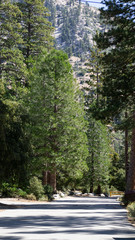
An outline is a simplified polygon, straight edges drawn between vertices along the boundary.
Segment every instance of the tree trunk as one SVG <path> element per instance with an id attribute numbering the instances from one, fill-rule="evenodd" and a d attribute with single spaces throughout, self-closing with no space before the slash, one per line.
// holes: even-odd
<path id="1" fill-rule="evenodd" d="M 90 179 L 90 192 L 93 193 L 94 179 L 94 153 L 92 150 L 92 164 L 91 169 L 92 171 Z"/>
<path id="2" fill-rule="evenodd" d="M 135 126 L 132 130 L 132 134 L 131 145 L 131 149 L 130 162 L 128 174 L 127 184 L 126 189 L 126 193 L 130 192 L 135 191 Z M 134 123 L 135 121 L 135 111 L 134 113 Z"/>
<path id="3" fill-rule="evenodd" d="M 49 185 L 52 187 L 54 192 L 56 192 L 56 170 L 54 166 L 53 165 L 53 170 L 51 171 L 43 171 L 42 174 L 42 184 L 44 185 L 48 184 Z"/>
<path id="4" fill-rule="evenodd" d="M 127 179 L 129 167 L 128 154 L 128 131 L 126 128 L 125 133 L 125 167 L 126 177 L 126 181 L 127 183 Z"/>
<path id="5" fill-rule="evenodd" d="M 56 192 L 56 169 L 54 169 L 53 172 L 50 173 L 50 177 L 51 175 L 50 180 L 50 184 L 52 187 L 54 192 Z"/>
<path id="6" fill-rule="evenodd" d="M 128 129 L 126 126 L 125 133 L 125 166 L 126 180 L 126 184 L 127 182 L 128 173 L 129 167 L 129 163 L 128 148 Z M 125 114 L 125 118 L 127 119 L 128 115 L 126 110 Z"/>
<path id="7" fill-rule="evenodd" d="M 47 171 L 43 171 L 42 174 L 42 183 L 43 185 L 47 185 L 48 184 L 47 177 L 48 174 Z"/>
<path id="8" fill-rule="evenodd" d="M 98 195 L 102 194 L 101 193 L 101 187 L 102 186 L 98 185 L 97 192 Z"/>

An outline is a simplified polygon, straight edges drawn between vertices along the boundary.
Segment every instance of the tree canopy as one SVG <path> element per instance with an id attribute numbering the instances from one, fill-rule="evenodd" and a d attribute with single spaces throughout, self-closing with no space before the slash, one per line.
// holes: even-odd
<path id="1" fill-rule="evenodd" d="M 84 111 L 83 106 L 80 102 L 81 98 L 77 84 L 73 76 L 70 63 L 69 64 L 67 55 L 60 51 L 52 50 L 52 51 L 43 55 L 36 63 L 36 67 L 33 68 L 31 78 L 31 88 L 29 102 L 30 115 L 34 122 L 31 127 L 33 138 L 33 144 L 35 148 L 35 160 L 40 157 L 40 161 L 37 162 L 41 164 L 42 170 L 54 171 L 54 167 L 58 171 L 64 167 L 65 169 L 69 170 L 69 175 L 78 171 L 77 166 L 85 164 L 85 160 L 87 156 L 87 144 L 86 129 L 84 117 Z"/>
<path id="2" fill-rule="evenodd" d="M 135 93 L 134 95 L 135 81 L 135 70 L 134 66 L 135 62 L 135 48 L 134 44 L 135 40 L 135 36 L 134 32 L 135 28 L 135 8 L 134 1 L 126 1 L 117 0 L 113 1 L 102 1 L 107 6 L 101 9 L 101 17 L 104 23 L 108 25 L 108 30 L 101 33 L 95 37 L 98 46 L 103 52 L 103 57 L 99 58 L 103 66 L 103 71 L 102 75 L 103 83 L 101 89 L 102 98 L 99 103 L 98 111 L 95 107 L 95 112 L 99 112 L 100 118 L 108 118 L 116 116 L 126 110 L 128 114 L 128 127 L 131 126 L 132 128 L 132 140 L 131 153 L 130 168 L 128 176 L 127 190 L 132 190 L 135 188 L 134 181 L 135 176 L 133 172 L 134 172 L 135 166 L 134 158 L 135 154 L 134 143 L 134 120 L 135 122 L 134 113 L 134 101 Z"/>
<path id="3" fill-rule="evenodd" d="M 47 18 L 49 14 L 47 9 L 44 5 L 44 1 L 40 0 L 28 0 L 17 3 L 22 13 L 21 22 L 22 25 L 21 32 L 23 43 L 21 47 L 24 55 L 25 59 L 28 59 L 31 55 L 32 57 L 41 53 L 43 48 L 45 47 L 49 49 L 52 44 L 53 46 L 53 40 L 52 33 L 53 29 L 50 22 L 49 22 Z"/>
<path id="4" fill-rule="evenodd" d="M 41 197 L 44 191 L 56 191 L 56 188 L 73 188 L 77 187 L 83 189 L 88 188 L 88 191 L 95 191 L 96 188 L 100 189 L 112 185 L 118 188 L 122 185 L 123 178 L 120 177 L 117 185 L 117 174 L 123 174 L 123 166 L 116 153 L 110 155 L 113 144 L 110 140 L 110 133 L 107 127 L 100 120 L 96 120 L 97 116 L 103 119 L 110 118 L 122 113 L 124 118 L 123 112 L 126 111 L 128 115 L 127 121 L 132 129 L 132 136 L 131 159 L 128 190 L 134 190 L 135 170 L 135 132 L 134 123 L 135 119 L 134 102 L 134 80 L 135 73 L 134 66 L 135 62 L 134 43 L 135 38 L 134 31 L 134 2 L 118 0 L 111 1 L 104 1 L 106 7 L 101 10 L 102 21 L 107 25 L 107 31 L 103 31 L 94 38 L 97 43 L 97 47 L 90 50 L 89 72 L 90 78 L 87 82 L 87 90 L 85 87 L 85 97 L 81 91 L 74 76 L 73 71 L 66 54 L 53 48 L 53 28 L 48 19 L 49 14 L 47 9 L 43 0 L 34 0 L 18 1 L 2 0 L 0 3 L 0 21 L 1 25 L 0 32 L 0 153 L 0 193 L 5 190 L 11 192 L 9 185 L 12 185 L 14 192 L 14 185 L 26 189 L 27 193 L 33 193 L 37 199 Z M 66 22 L 61 23 L 61 16 L 57 24 L 61 24 L 62 36 L 67 43 L 71 54 L 75 43 L 72 44 L 71 38 L 78 30 L 75 24 L 79 21 L 81 10 L 81 4 L 77 8 L 74 1 L 70 1 L 70 5 L 74 4 L 75 16 L 68 19 L 66 15 L 73 15 L 72 8 L 70 13 L 62 7 L 62 15 Z M 81 33 L 77 42 L 76 48 L 80 56 L 80 47 L 84 50 L 88 49 L 89 44 L 88 34 L 84 34 L 84 39 L 88 44 L 88 46 L 84 46 L 84 42 L 80 39 Z M 55 23 L 54 18 L 56 7 L 51 17 Z M 50 0 L 46 5 L 53 7 Z M 88 14 L 87 5 L 84 9 Z M 67 27 L 72 25 L 70 32 Z M 84 106 L 84 96 L 87 103 Z M 95 120 L 92 114 L 92 110 L 95 114 Z M 90 24 L 86 20 L 86 27 Z M 83 69 L 83 74 L 81 71 L 82 76 L 86 69 Z M 65 31 L 66 27 L 67 28 L 67 36 Z M 45 184 L 51 185 L 53 189 L 49 186 Z M 120 166 L 122 167 L 117 171 Z"/>

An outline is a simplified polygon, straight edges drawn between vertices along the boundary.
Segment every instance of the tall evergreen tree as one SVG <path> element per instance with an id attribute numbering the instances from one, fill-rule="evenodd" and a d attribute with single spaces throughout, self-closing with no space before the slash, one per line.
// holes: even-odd
<path id="1" fill-rule="evenodd" d="M 89 113 L 87 117 L 89 123 L 87 132 L 88 142 L 89 154 L 87 158 L 87 161 L 88 169 L 84 177 L 86 186 L 87 186 L 90 192 L 93 192 L 95 188 L 96 190 L 97 188 L 99 194 L 101 191 L 109 186 L 109 173 L 110 161 L 110 157 L 109 155 L 111 151 L 110 142 L 107 129 L 100 121 L 95 121 Z"/>
<path id="2" fill-rule="evenodd" d="M 21 13 L 17 6 L 13 4 L 8 0 L 4 1 L 2 1 L 0 5 L 0 20 L 1 24 L 0 33 L 0 77 L 4 79 L 5 79 L 8 90 L 14 91 L 17 86 L 20 87 L 22 86 L 23 82 L 22 80 L 25 80 L 26 70 L 23 56 L 21 52 L 18 48 L 18 47 L 23 41 L 20 35 L 20 32 L 21 26 L 18 19 L 21 17 Z"/>
<path id="3" fill-rule="evenodd" d="M 101 97 L 99 93 L 100 93 L 100 88 L 102 84 L 101 76 L 102 70 L 102 66 L 100 62 L 100 58 L 102 55 L 101 51 L 95 46 L 94 45 L 92 50 L 91 48 L 91 53 L 89 62 L 87 64 L 90 75 L 88 80 L 86 82 L 87 85 L 84 88 L 85 95 L 86 115 L 88 122 L 88 127 L 87 132 L 89 151 L 89 155 L 87 159 L 88 169 L 87 177 L 87 181 L 86 181 L 89 186 L 90 192 L 93 192 L 94 188 L 97 187 L 100 194 L 101 190 L 101 187 L 105 185 L 107 186 L 109 183 L 109 167 L 110 163 L 109 158 L 110 149 L 110 145 L 107 128 L 99 121 L 96 120 L 92 117 L 91 110 L 94 104 L 98 107 L 99 101 Z"/>
<path id="4" fill-rule="evenodd" d="M 15 4 L 8 0 L 0 2 L 0 20 L 1 24 L 0 33 L 0 148 L 1 152 L 0 161 L 1 159 L 0 168 L 0 183 L 3 181 L 14 182 L 22 184 L 26 178 L 26 163 L 28 159 L 26 155 L 28 154 L 28 147 L 27 149 L 28 141 L 26 140 L 26 136 L 24 132 L 24 123 L 22 118 L 21 105 L 22 92 L 24 92 L 24 83 L 26 79 L 27 72 L 26 67 L 24 63 L 24 58 L 21 52 L 18 47 L 23 41 L 20 35 L 21 24 L 18 22 L 21 17 L 21 13 L 19 9 Z"/>
<path id="5" fill-rule="evenodd" d="M 98 46 L 92 46 L 94 47 L 90 49 L 90 58 L 87 64 L 88 68 L 88 72 L 90 73 L 89 78 L 86 82 L 86 86 L 84 87 L 86 98 L 86 106 L 90 109 L 92 104 L 94 103 L 98 106 L 100 95 L 100 90 L 102 83 L 102 79 L 101 75 L 102 71 L 102 65 L 100 61 L 100 59 L 102 55 L 101 50 L 96 47 Z"/>
<path id="6" fill-rule="evenodd" d="M 67 55 L 60 51 L 52 50 L 52 51 L 40 58 L 36 65 L 36 69 L 32 71 L 31 89 L 29 105 L 30 113 L 34 122 L 31 129 L 33 138 L 33 143 L 35 154 L 35 162 L 40 166 L 40 170 L 49 171 L 52 177 L 50 183 L 56 191 L 56 175 L 63 166 L 72 174 L 78 172 L 77 165 L 85 165 L 85 160 L 87 156 L 87 142 L 85 126 L 84 113 L 83 108 L 80 103 L 80 97 L 78 93 L 79 90 L 73 77 L 71 67 L 68 61 Z"/>
<path id="7" fill-rule="evenodd" d="M 131 152 L 130 167 L 128 177 L 127 187 L 127 191 L 135 190 L 135 130 L 134 126 L 135 118 L 134 94 L 135 82 L 135 70 L 134 66 L 135 60 L 135 48 L 134 44 L 135 40 L 135 36 L 134 32 L 135 26 L 134 18 L 135 16 L 135 8 L 134 1 L 117 0 L 111 1 L 106 1 L 106 0 L 102 2 L 107 6 L 101 10 L 101 16 L 104 20 L 104 22 L 110 26 L 108 30 L 104 32 L 100 33 L 100 35 L 96 37 L 96 41 L 98 45 L 104 52 L 104 56 L 102 60 L 104 66 L 103 77 L 103 81 L 102 94 L 104 98 L 102 102 L 101 100 L 99 106 L 102 117 L 106 117 L 115 116 L 120 113 L 124 110 L 129 112 L 128 125 L 132 125 L 132 137 Z"/>
<path id="8" fill-rule="evenodd" d="M 28 0 L 18 3 L 18 5 L 22 13 L 22 17 L 21 21 L 22 27 L 22 36 L 23 40 L 22 49 L 25 59 L 28 59 L 30 55 L 32 57 L 41 53 L 44 47 L 48 48 L 52 45 L 53 41 L 53 39 L 51 35 L 53 30 L 53 29 L 50 22 L 48 21 L 47 16 L 48 18 L 48 13 L 47 9 L 44 5 L 44 1 L 42 0 Z"/>

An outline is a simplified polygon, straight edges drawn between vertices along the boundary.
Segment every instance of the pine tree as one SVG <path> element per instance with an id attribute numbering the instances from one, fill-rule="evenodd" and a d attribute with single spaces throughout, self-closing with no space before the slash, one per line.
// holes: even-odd
<path id="1" fill-rule="evenodd" d="M 76 83 L 73 77 L 71 67 L 68 61 L 67 55 L 60 51 L 52 50 L 52 51 L 40 58 L 32 74 L 31 89 L 30 100 L 29 104 L 30 114 L 34 122 L 31 129 L 33 138 L 33 145 L 35 149 L 35 160 L 39 166 L 41 173 L 41 169 L 50 173 L 51 178 L 49 182 L 56 191 L 56 173 L 58 173 L 60 169 L 64 168 L 72 174 L 78 171 L 77 166 L 82 164 L 85 165 L 85 161 L 87 154 L 87 140 L 85 130 L 84 112 L 82 107 L 79 102 L 80 97 L 79 97 Z"/>
<path id="2" fill-rule="evenodd" d="M 20 32 L 21 26 L 18 19 L 21 17 L 21 13 L 17 6 L 15 4 L 11 4 L 9 0 L 5 0 L 7 1 L 2 1 L 0 5 L 0 20 L 1 24 L 0 33 L 0 77 L 4 79 L 5 79 L 6 85 L 9 92 L 11 88 L 12 92 L 17 90 L 16 87 L 22 87 L 23 83 L 23 81 L 25 81 L 26 74 L 26 70 L 23 56 L 21 52 L 18 48 L 18 47 L 23 41 L 20 35 Z"/>
<path id="3" fill-rule="evenodd" d="M 86 106 L 90 109 L 92 104 L 95 103 L 98 107 L 99 99 L 100 97 L 101 99 L 100 93 L 100 89 L 102 85 L 102 79 L 101 75 L 102 71 L 102 65 L 100 61 L 100 59 L 103 54 L 102 54 L 100 49 L 96 48 L 98 47 L 93 45 L 93 48 L 90 49 L 90 58 L 87 64 L 88 68 L 88 72 L 90 73 L 89 78 L 86 82 L 86 87 L 84 87 L 86 98 Z"/>
<path id="4" fill-rule="evenodd" d="M 120 191 L 124 191 L 125 189 L 125 175 L 124 166 L 120 160 L 119 154 L 115 153 L 117 152 L 112 152 L 111 156 L 110 154 L 111 159 L 110 172 L 110 184 L 109 182 L 110 187 L 112 186 L 116 188 L 116 189 Z"/>
<path id="5" fill-rule="evenodd" d="M 105 125 L 93 118 L 92 113 L 92 109 L 94 104 L 98 107 L 99 102 L 101 98 L 100 91 L 100 89 L 102 85 L 102 80 L 101 76 L 102 72 L 102 65 L 100 61 L 100 57 L 103 55 L 100 49 L 99 49 L 95 46 L 94 45 L 92 50 L 91 48 L 91 53 L 89 62 L 87 63 L 88 69 L 89 74 L 90 72 L 89 78 L 86 82 L 87 85 L 84 88 L 85 97 L 86 113 L 86 117 L 88 121 L 88 127 L 87 132 L 89 151 L 89 155 L 87 159 L 88 168 L 87 179 L 87 185 L 89 182 L 89 186 L 90 192 L 93 192 L 95 187 L 97 187 L 99 192 L 100 194 L 101 192 L 101 187 L 105 185 L 107 186 L 109 183 L 109 168 L 110 162 L 109 158 L 110 148 L 110 143 L 108 135 L 108 131 Z"/>
<path id="6" fill-rule="evenodd" d="M 103 77 L 103 81 L 102 94 L 104 97 L 104 101 L 100 102 L 100 107 L 99 105 L 101 115 L 104 117 L 116 116 L 117 115 L 124 111 L 122 110 L 128 111 L 129 115 L 128 120 L 128 125 L 135 122 L 134 102 L 135 68 L 134 69 L 135 55 L 135 51 L 134 47 L 135 37 L 134 30 L 135 26 L 134 17 L 134 1 L 126 1 L 117 0 L 113 1 L 104 1 L 106 7 L 101 10 L 101 16 L 105 23 L 109 25 L 108 31 L 103 32 L 95 38 L 98 45 L 105 52 L 104 56 L 102 60 L 104 66 Z M 132 137 L 130 167 L 128 177 L 127 187 L 127 191 L 135 190 L 135 160 L 135 134 L 134 123 L 132 126 Z"/>
<path id="7" fill-rule="evenodd" d="M 98 189 L 99 193 L 101 193 L 101 189 L 105 189 L 105 187 L 109 186 L 109 177 L 110 157 L 109 155 L 111 151 L 110 141 L 108 131 L 106 126 L 104 125 L 99 121 L 95 120 L 89 112 L 86 115 L 88 123 L 87 136 L 88 140 L 88 144 L 89 154 L 87 158 L 87 163 L 88 169 L 85 173 L 84 180 L 85 184 L 91 193 L 92 192 L 93 192 L 95 188 Z"/>
<path id="8" fill-rule="evenodd" d="M 21 27 L 19 19 L 21 18 L 21 13 L 19 9 L 15 4 L 8 0 L 0 2 L 0 20 L 1 24 L 0 33 L 0 150 L 1 154 L 0 161 L 1 159 L 0 170 L 0 183 L 4 181 L 7 182 L 12 182 L 20 183 L 22 186 L 26 177 L 26 163 L 28 159 L 27 149 L 28 142 L 24 130 L 24 122 L 22 118 L 21 103 L 22 93 L 24 93 L 24 84 L 26 79 L 27 73 L 26 67 L 24 63 L 24 58 L 22 53 L 18 48 L 23 41 L 20 35 L 20 31 Z"/>
<path id="9" fill-rule="evenodd" d="M 22 36 L 23 40 L 22 49 L 24 56 L 26 60 L 31 56 L 36 56 L 41 53 L 43 48 L 45 47 L 49 49 L 53 43 L 53 39 L 51 35 L 53 30 L 53 29 L 50 22 L 48 21 L 47 16 L 48 18 L 48 13 L 47 9 L 44 5 L 44 1 L 42 0 L 27 0 L 20 3 L 18 3 L 18 5 L 22 13 L 22 17 L 21 21 L 22 25 Z"/>

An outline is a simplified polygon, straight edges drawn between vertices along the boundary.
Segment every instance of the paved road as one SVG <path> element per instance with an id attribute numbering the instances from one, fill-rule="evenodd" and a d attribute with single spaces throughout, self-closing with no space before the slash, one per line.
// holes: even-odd
<path id="1" fill-rule="evenodd" d="M 23 204 L 21 208 L 17 209 L 12 209 L 0 212 L 0 240 L 135 240 L 135 227 L 129 224 L 126 217 L 126 213 L 125 209 L 121 207 L 117 201 L 113 198 L 83 198 L 77 197 L 79 198 L 68 197 L 68 198 L 55 201 L 56 202 L 35 204 L 27 203 Z"/>

